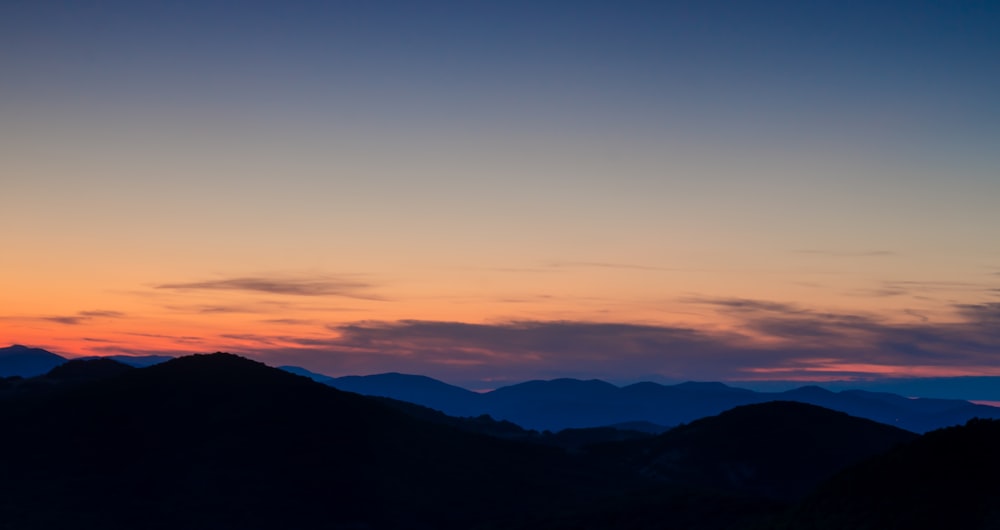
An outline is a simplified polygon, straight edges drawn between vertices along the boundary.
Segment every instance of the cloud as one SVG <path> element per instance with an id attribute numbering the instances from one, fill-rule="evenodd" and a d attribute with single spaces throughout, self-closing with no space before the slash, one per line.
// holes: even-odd
<path id="1" fill-rule="evenodd" d="M 979 291 L 984 289 L 988 286 L 982 283 L 970 282 L 946 281 L 886 281 L 882 284 L 889 289 L 898 289 L 910 292 L 962 291 Z"/>
<path id="2" fill-rule="evenodd" d="M 301 319 L 287 318 L 278 318 L 276 319 L 266 319 L 259 321 L 262 323 L 276 324 L 291 325 L 313 325 L 318 322 L 314 320 Z"/>
<path id="3" fill-rule="evenodd" d="M 327 337 L 286 338 L 286 347 L 257 351 L 256 355 L 276 364 L 304 364 L 332 374 L 365 373 L 396 371 L 427 374 L 449 380 L 476 378 L 519 380 L 542 377 L 625 377 L 635 373 L 670 373 L 678 375 L 697 366 L 707 368 L 719 360 L 712 351 L 719 348 L 719 339 L 688 328 L 650 325 L 561 321 L 522 321 L 481 324 L 459 322 L 404 320 L 400 321 L 367 321 L 328 327 L 335 335 Z M 740 365 L 740 359 L 730 359 L 734 367 Z"/>
<path id="4" fill-rule="evenodd" d="M 60 324 L 69 325 L 77 325 L 81 324 L 89 319 L 88 317 L 74 316 L 49 316 L 47 317 L 39 317 L 39 320 L 47 321 Z"/>
<path id="5" fill-rule="evenodd" d="M 131 332 L 126 332 L 125 335 L 149 338 L 163 339 L 167 339 L 174 342 L 189 344 L 200 344 L 210 342 L 207 338 L 198 336 L 190 336 L 172 335 L 151 333 Z"/>
<path id="6" fill-rule="evenodd" d="M 840 251 L 813 249 L 798 249 L 793 252 L 800 254 L 818 255 L 830 257 L 891 257 L 898 256 L 897 252 L 889 250 L 846 251 Z"/>
<path id="7" fill-rule="evenodd" d="M 617 269 L 652 271 L 680 271 L 685 269 L 663 267 L 632 264 L 628 264 L 608 262 L 574 261 L 553 261 L 546 264 L 550 268 L 594 268 Z"/>
<path id="8" fill-rule="evenodd" d="M 122 312 L 106 310 L 91 310 L 89 311 L 81 311 L 74 315 L 64 315 L 37 317 L 29 317 L 29 319 L 46 321 L 66 325 L 79 325 L 97 318 L 121 318 L 126 315 Z"/>
<path id="9" fill-rule="evenodd" d="M 182 306 L 176 305 L 163 306 L 168 310 L 186 313 L 205 314 L 232 314 L 255 313 L 261 312 L 259 308 L 249 305 L 184 305 Z"/>
<path id="10" fill-rule="evenodd" d="M 985 323 L 991 323 L 1000 325 L 1000 303 L 994 302 L 979 304 L 960 304 L 955 306 L 961 314 L 971 321 Z"/>
<path id="11" fill-rule="evenodd" d="M 731 298 L 687 297 L 681 300 L 687 303 L 705 304 L 722 307 L 722 308 L 738 312 L 761 312 L 759 311 L 786 313 L 801 313 L 805 311 L 797 308 L 793 305 L 784 303 L 749 299 Z"/>
<path id="12" fill-rule="evenodd" d="M 125 314 L 121 312 L 117 311 L 103 310 L 93 310 L 91 311 L 81 311 L 77 314 L 83 317 L 106 318 L 120 318 L 125 316 Z"/>
<path id="13" fill-rule="evenodd" d="M 298 365 L 330 375 L 400 372 L 424 374 L 452 382 L 492 381 L 496 384 L 541 378 L 572 377 L 624 381 L 654 378 L 705 380 L 741 380 L 757 378 L 865 378 L 884 375 L 1000 375 L 1000 302 L 954 305 L 951 320 L 935 321 L 921 313 L 911 313 L 907 320 L 897 321 L 873 314 L 829 311 L 777 300 L 732 298 L 690 297 L 683 300 L 704 315 L 707 308 L 729 323 L 729 328 L 677 326 L 649 323 L 520 320 L 479 323 L 429 320 L 359 321 L 310 329 L 308 335 L 252 329 L 213 337 L 169 337 L 174 347 L 212 351 L 220 350 L 247 355 L 274 365 Z M 319 324 L 292 318 L 276 318 L 265 321 L 274 324 Z"/>
<path id="14" fill-rule="evenodd" d="M 194 282 L 160 284 L 154 288 L 183 291 L 201 290 L 220 291 L 237 291 L 306 297 L 335 296 L 373 300 L 382 299 L 366 292 L 372 288 L 371 284 L 345 278 L 323 277 L 304 278 L 270 277 L 258 277 L 242 277 Z"/>

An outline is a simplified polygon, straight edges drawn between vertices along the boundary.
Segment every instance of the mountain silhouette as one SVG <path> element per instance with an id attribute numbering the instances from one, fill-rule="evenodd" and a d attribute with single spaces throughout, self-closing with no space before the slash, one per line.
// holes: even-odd
<path id="1" fill-rule="evenodd" d="M 39 348 L 32 348 L 21 345 L 13 345 L 8 347 L 0 348 L 0 377 L 31 377 L 44 374 L 53 368 L 67 362 L 66 358 Z"/>
<path id="2" fill-rule="evenodd" d="M 628 466 L 637 468 L 644 475 L 662 482 L 737 492 L 785 500 L 800 497 L 841 469 L 916 438 L 916 434 L 890 426 L 812 405 L 796 402 L 775 401 L 743 406 L 675 428 L 657 437 L 631 443 L 599 447 L 595 451 L 606 456 L 616 455 Z"/>
<path id="3" fill-rule="evenodd" d="M 109 359 L 134 367 L 147 367 L 174 359 L 174 357 L 162 355 L 112 355 L 108 356 L 81 357 L 82 360 L 101 359 Z"/>
<path id="4" fill-rule="evenodd" d="M 0 380 L 0 399 L 24 399 L 46 394 L 58 393 L 66 390 L 71 387 L 111 378 L 132 370 L 132 367 L 110 359 L 93 359 L 91 360 L 71 360 L 57 366 L 45 374 L 28 378 L 14 377 Z"/>
<path id="5" fill-rule="evenodd" d="M 467 528 L 473 522 L 503 520 L 601 495 L 625 484 L 624 474 L 598 474 L 559 450 L 535 444 L 521 444 L 420 421 L 369 398 L 340 391 L 228 353 L 186 357 L 66 388 L 34 399 L 0 401 L 0 421 L 9 435 L 0 440 L 0 521 L 7 528 Z"/>
<path id="6" fill-rule="evenodd" d="M 846 467 L 915 439 L 919 436 L 897 428 L 812 405 L 793 402 L 770 402 L 740 407 L 678 427 L 654 438 L 594 445 L 586 447 L 586 457 L 608 468 L 627 469 L 657 482 L 658 486 L 630 491 L 627 495 L 607 497 L 580 507 L 574 512 L 548 516 L 524 528 L 554 530 L 620 528 L 649 529 L 769 529 L 789 504 Z"/>
<path id="7" fill-rule="evenodd" d="M 966 530 L 992 530 L 1000 527 L 1000 420 L 974 419 L 964 425 L 933 431 L 909 443 L 843 471 L 824 484 L 780 521 L 774 522 L 770 528 L 814 530 L 836 529 L 851 530 L 894 528 L 960 528 Z"/>
<path id="8" fill-rule="evenodd" d="M 321 381 L 342 390 L 368 395 L 386 397 L 419 404 L 456 416 L 477 416 L 483 413 L 477 413 L 479 394 L 459 387 L 447 384 L 429 377 L 396 373 L 386 373 L 370 376 L 348 376 L 336 378 L 332 381 Z"/>
<path id="9" fill-rule="evenodd" d="M 866 505 L 851 495 L 874 495 L 882 488 L 899 488 L 900 502 L 938 502 L 922 495 L 914 462 L 925 461 L 934 480 L 984 480 L 997 469 L 982 453 L 997 446 L 990 429 L 972 449 L 936 431 L 921 437 L 886 425 L 798 402 L 769 402 L 740 407 L 677 427 L 659 436 L 608 428 L 537 432 L 491 417 L 455 418 L 416 404 L 337 390 L 303 377 L 230 354 L 187 356 L 145 368 L 132 368 L 109 359 L 68 362 L 40 377 L 18 380 L 47 385 L 44 392 L 24 392 L 0 400 L 0 421 L 5 428 L 0 449 L 0 528 L 15 530 L 54 528 L 109 529 L 363 528 L 372 529 L 622 529 L 671 528 L 677 530 L 754 528 L 819 520 L 830 505 L 847 513 L 894 509 L 892 505 Z M 612 398 L 622 390 L 600 381 L 559 381 L 560 389 Z M 971 486 L 955 488 L 968 504 L 944 495 L 941 501 L 985 513 Z M 674 392 L 742 395 L 746 392 L 719 385 L 684 385 Z M 983 472 L 971 470 L 952 476 L 949 464 L 961 461 L 961 468 L 982 460 Z M 544 383 L 526 384 L 538 399 L 549 399 Z M 820 489 L 784 514 L 785 508 L 822 482 Z M 664 390 L 646 385 L 628 390 L 647 396 Z M 871 474 L 898 473 L 898 479 L 870 479 Z M 914 482 L 912 493 L 892 480 Z M 877 483 L 866 491 L 852 481 Z M 949 455 L 956 451 L 966 453 L 957 460 Z"/>

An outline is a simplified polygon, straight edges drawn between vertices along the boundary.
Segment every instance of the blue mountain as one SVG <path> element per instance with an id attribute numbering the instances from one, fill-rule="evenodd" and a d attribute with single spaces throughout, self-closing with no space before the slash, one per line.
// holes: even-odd
<path id="1" fill-rule="evenodd" d="M 453 416 L 477 416 L 483 414 L 480 394 L 424 376 L 395 373 L 385 373 L 376 375 L 360 376 L 348 376 L 335 378 L 331 381 L 320 381 L 337 389 L 371 396 L 386 397 L 418 404 L 438 410 Z"/>
<path id="2" fill-rule="evenodd" d="M 478 416 L 487 414 L 499 420 L 506 420 L 530 429 L 556 431 L 569 428 L 588 428 L 635 422 L 670 427 L 718 414 L 738 406 L 775 401 L 792 401 L 820 406 L 915 432 L 921 432 L 964 423 L 972 418 L 1000 418 L 1000 408 L 974 404 L 963 400 L 909 398 L 890 393 L 847 390 L 836 392 L 812 385 L 781 392 L 758 392 L 714 382 L 689 382 L 673 385 L 645 382 L 621 387 L 599 380 L 558 379 L 547 381 L 531 381 L 501 388 L 485 393 L 476 393 L 423 376 L 390 373 L 375 375 L 332 378 L 316 374 L 310 375 L 313 379 L 342 390 L 411 402 L 457 416 Z M 302 369 L 284 368 L 290 371 L 301 374 Z"/>
<path id="3" fill-rule="evenodd" d="M 9 377 L 13 376 L 30 377 L 41 375 L 66 362 L 66 358 L 39 348 L 33 348 L 20 345 L 13 345 L 8 347 L 0 348 L 0 377 Z"/>

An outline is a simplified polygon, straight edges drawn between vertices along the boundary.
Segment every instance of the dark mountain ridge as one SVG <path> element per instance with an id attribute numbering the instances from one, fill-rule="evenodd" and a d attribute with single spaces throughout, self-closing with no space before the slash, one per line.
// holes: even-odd
<path id="1" fill-rule="evenodd" d="M 335 528 L 341 526 L 372 528 L 465 528 L 475 521 L 506 518 L 607 492 L 625 479 L 619 474 L 595 476 L 557 449 L 511 442 L 419 421 L 368 398 L 338 390 L 227 353 L 182 358 L 76 386 L 32 400 L 0 401 L 0 420 L 14 436 L 0 438 L 1 454 L 17 456 L 0 461 L 0 518 L 6 528 Z"/>
<path id="2" fill-rule="evenodd" d="M 970 530 L 992 530 L 1000 528 L 1000 462 L 1000 420 L 974 419 L 963 425 L 930 432 L 911 442 L 897 447 L 889 452 L 847 468 L 822 485 L 786 515 L 765 526 L 776 530 L 871 530 L 889 528 L 958 528 Z"/>
<path id="3" fill-rule="evenodd" d="M 587 428 L 638 422 L 651 425 L 644 430 L 653 432 L 722 412 L 737 406 L 776 400 L 788 400 L 814 404 L 918 432 L 964 423 L 973 417 L 1000 418 L 1000 408 L 951 399 L 912 399 L 893 394 L 860 390 L 829 391 L 817 386 L 802 387 L 782 392 L 757 392 L 714 382 L 691 382 L 669 385 L 647 382 L 620 387 L 598 380 L 583 381 L 570 379 L 526 382 L 483 393 L 474 392 L 427 377 L 393 373 L 365 376 L 329 377 L 296 367 L 282 368 L 342 390 L 412 402 L 455 416 L 479 417 L 485 415 L 512 422 L 529 429 L 557 431 L 568 428 Z M 65 358 L 40 349 L 16 345 L 0 349 L 0 377 L 36 377 L 66 362 Z M 113 356 L 104 358 L 139 367 L 161 363 L 171 358 L 162 356 Z M 11 383 L 0 379 L 0 393 Z"/>
<path id="4" fill-rule="evenodd" d="M 884 452 L 897 445 L 916 439 L 918 434 L 810 404 L 788 401 L 773 401 L 733 408 L 718 415 L 700 419 L 673 429 L 655 438 L 592 448 L 596 453 L 623 458 L 643 474 L 663 482 L 743 493 L 783 500 L 797 499 L 843 468 Z"/>
<path id="5" fill-rule="evenodd" d="M 802 403 L 773 402 L 751 405 L 690 423 L 659 436 L 609 442 L 605 430 L 563 431 L 574 451 L 503 439 L 521 427 L 482 417 L 482 430 L 468 427 L 468 419 L 451 418 L 413 404 L 344 392 L 228 353 L 183 357 L 147 368 L 128 368 L 112 362 L 78 361 L 42 376 L 54 382 L 51 391 L 0 400 L 0 420 L 11 435 L 0 440 L 0 525 L 5 529 L 80 528 L 213 528 L 389 528 L 576 529 L 619 528 L 732 529 L 779 519 L 781 508 L 836 471 L 916 436 L 897 429 Z"/>

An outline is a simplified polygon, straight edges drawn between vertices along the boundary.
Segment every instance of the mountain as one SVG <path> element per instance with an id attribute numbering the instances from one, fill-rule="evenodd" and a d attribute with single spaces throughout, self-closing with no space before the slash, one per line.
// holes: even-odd
<path id="1" fill-rule="evenodd" d="M 783 500 L 797 499 L 841 469 L 919 437 L 912 432 L 809 404 L 785 401 L 774 401 L 743 406 L 675 428 L 657 437 L 632 443 L 598 447 L 593 451 L 606 456 L 616 455 L 626 466 L 638 468 L 639 473 L 666 483 L 743 493 Z"/>
<path id="2" fill-rule="evenodd" d="M 70 527 L 84 529 L 255 529 L 260 528 L 473 529 L 733 529 L 782 520 L 784 507 L 824 479 L 867 458 L 915 438 L 915 434 L 811 405 L 792 402 L 770 402 L 741 407 L 690 423 L 657 436 L 608 428 L 539 433 L 487 417 L 456 418 L 410 403 L 341 391 L 305 378 L 230 354 L 187 356 L 145 368 L 133 368 L 109 359 L 70 361 L 42 376 L 13 383 L 49 382 L 44 392 L 26 392 L 0 401 L 0 422 L 9 434 L 0 440 L 0 527 L 15 530 Z M 599 382 L 563 380 L 558 388 L 613 398 L 621 389 Z M 947 461 L 946 452 L 965 449 L 940 443 L 913 458 Z M 718 385 L 686 385 L 675 392 L 744 394 Z M 526 384 L 536 399 L 548 399 L 545 384 Z M 934 437 L 933 432 L 903 447 Z M 992 451 L 996 439 L 984 441 Z"/>
<path id="3" fill-rule="evenodd" d="M 966 401 L 949 399 L 907 398 L 891 393 L 856 390 L 846 390 L 835 393 L 818 387 L 804 387 L 779 394 L 784 398 L 817 405 L 842 411 L 855 416 L 863 417 L 916 432 L 926 432 L 939 428 L 961 424 L 975 417 L 988 418 L 1000 418 L 1000 408 L 974 404 Z"/>
<path id="4" fill-rule="evenodd" d="M 316 382 L 333 386 L 331 383 L 337 379 L 335 378 L 314 372 L 313 372 L 301 367 L 295 366 L 279 366 L 278 368 L 287 372 L 309 378 Z"/>
<path id="5" fill-rule="evenodd" d="M 852 390 L 834 392 L 815 386 L 806 386 L 782 392 L 757 392 L 714 382 L 691 382 L 669 385 L 646 382 L 620 387 L 598 380 L 559 379 L 548 381 L 532 381 L 500 388 L 487 393 L 476 393 L 423 376 L 391 374 L 329 378 L 312 373 L 312 378 L 343 390 L 412 402 L 456 416 L 479 416 L 485 414 L 497 419 L 510 421 L 528 429 L 556 431 L 569 428 L 593 428 L 633 422 L 643 422 L 654 426 L 643 430 L 651 432 L 686 423 L 739 406 L 770 401 L 794 401 L 813 404 L 917 432 L 922 432 L 963 423 L 974 417 L 1000 418 L 1000 408 L 973 404 L 966 401 L 941 399 L 911 399 L 893 394 Z"/>
<path id="6" fill-rule="evenodd" d="M 479 398 L 480 394 L 424 376 L 395 373 L 385 373 L 376 375 L 362 376 L 347 376 L 320 381 L 338 389 L 373 396 L 386 397 L 419 404 L 456 416 L 478 416 L 486 412 L 480 412 Z"/>
<path id="7" fill-rule="evenodd" d="M 882 455 L 845 470 L 824 484 L 785 517 L 769 526 L 776 529 L 849 530 L 892 528 L 960 528 L 970 530 L 992 530 L 1000 527 L 1000 453 L 1000 421 L 976 419 L 962 425 L 934 431 Z"/>
<path id="8" fill-rule="evenodd" d="M 46 374 L 52 369 L 68 361 L 69 359 L 39 348 L 32 348 L 21 345 L 13 345 L 8 347 L 0 348 L 0 377 L 32 377 Z M 168 356 L 149 355 L 143 356 L 114 355 L 110 356 L 100 356 L 82 357 L 78 360 L 109 359 L 134 367 L 143 367 L 168 361 L 173 358 Z"/>
<path id="9" fill-rule="evenodd" d="M 916 439 L 918 435 L 889 426 L 811 405 L 793 402 L 770 402 L 740 407 L 674 429 L 654 438 L 596 445 L 586 448 L 586 456 L 608 467 L 631 470 L 657 481 L 659 486 L 633 491 L 624 496 L 607 497 L 581 507 L 573 512 L 553 515 L 523 528 L 553 530 L 621 528 L 648 529 L 767 529 L 790 504 L 842 469 Z"/>
<path id="10" fill-rule="evenodd" d="M 98 358 L 89 360 L 76 359 L 68 361 L 57 366 L 45 374 L 27 378 L 14 378 L 0 379 L 0 399 L 6 399 L 15 398 L 22 399 L 61 392 L 71 387 L 111 378 L 135 369 L 131 366 L 109 359 Z"/>
<path id="11" fill-rule="evenodd" d="M 507 441 L 417 420 L 371 398 L 334 389 L 227 353 L 180 358 L 146 368 L 127 369 L 118 374 L 29 399 L 0 401 L 0 422 L 11 436 L 0 437 L 0 519 L 10 529 L 47 528 L 464 528 L 487 521 L 503 521 L 604 496 L 636 482 L 622 473 L 599 472 L 555 448 Z"/>
<path id="12" fill-rule="evenodd" d="M 609 383 L 597 380 L 583 381 L 565 378 L 548 381 L 532 381 L 500 388 L 481 396 L 481 401 L 486 408 L 486 414 L 508 420 L 528 428 L 553 431 L 570 428 L 597 427 L 625 421 L 645 419 L 640 417 L 621 418 L 623 412 L 616 398 L 619 388 Z"/>
<path id="13" fill-rule="evenodd" d="M 134 367 L 145 367 L 150 366 L 171 360 L 175 357 L 160 355 L 111 355 L 109 356 L 100 356 L 86 357 L 80 358 L 85 360 L 96 359 L 109 359 Z"/>
<path id="14" fill-rule="evenodd" d="M 44 374 L 53 368 L 65 362 L 66 358 L 39 348 L 32 348 L 20 345 L 13 345 L 8 347 L 0 348 L 0 377 L 10 377 L 14 376 L 25 377 L 30 377 Z"/>
<path id="15" fill-rule="evenodd" d="M 1000 401 L 1000 376 L 957 376 L 955 377 L 889 377 L 864 380 L 830 381 L 823 382 L 823 387 L 830 390 L 861 390 L 873 392 L 885 392 L 905 396 L 919 396 L 927 398 L 960 399 L 972 401 Z M 759 391 L 782 391 L 796 388 L 802 385 L 801 381 L 768 380 L 770 381 L 732 381 L 728 384 Z"/>

